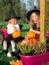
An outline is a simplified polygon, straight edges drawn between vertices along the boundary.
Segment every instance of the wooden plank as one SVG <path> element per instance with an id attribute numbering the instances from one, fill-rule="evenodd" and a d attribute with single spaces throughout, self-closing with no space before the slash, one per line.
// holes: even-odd
<path id="1" fill-rule="evenodd" d="M 40 0 L 40 42 L 45 42 L 45 27 L 46 15 L 46 6 L 47 0 Z"/>

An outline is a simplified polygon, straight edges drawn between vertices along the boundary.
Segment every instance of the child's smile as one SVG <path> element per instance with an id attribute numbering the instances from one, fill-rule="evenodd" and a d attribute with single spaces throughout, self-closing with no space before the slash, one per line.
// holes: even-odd
<path id="1" fill-rule="evenodd" d="M 34 22 L 38 22 L 39 18 L 39 16 L 38 16 L 34 13 L 32 13 L 30 17 L 30 19 L 34 21 Z"/>

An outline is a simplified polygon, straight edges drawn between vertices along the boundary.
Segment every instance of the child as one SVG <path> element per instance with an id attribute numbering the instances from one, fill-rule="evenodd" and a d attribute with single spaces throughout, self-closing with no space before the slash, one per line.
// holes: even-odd
<path id="1" fill-rule="evenodd" d="M 36 33 L 36 37 L 35 35 L 36 39 L 39 39 L 40 31 L 39 32 L 40 28 L 39 26 L 40 22 L 39 19 L 40 21 L 40 9 L 39 11 L 36 7 L 35 9 L 29 11 L 26 16 L 29 21 L 30 27 L 29 31 L 32 31 Z M 26 37 L 25 37 L 26 39 L 28 38 Z"/>
<path id="2" fill-rule="evenodd" d="M 10 42 L 12 47 L 12 52 L 13 52 L 17 51 L 15 49 L 15 42 L 18 42 L 23 40 L 24 38 L 23 37 L 15 38 L 15 40 L 12 36 L 12 33 L 17 30 L 18 31 L 20 31 L 19 25 L 17 24 L 17 20 L 18 20 L 22 17 L 16 17 L 13 13 L 9 13 L 11 14 L 9 18 L 4 21 L 8 21 L 7 29 L 8 37 L 4 39 L 6 40 L 3 41 L 3 52 L 7 54 Z M 11 15 L 12 15 L 12 16 L 11 17 Z"/>
<path id="3" fill-rule="evenodd" d="M 27 18 L 30 22 L 29 21 L 30 25 L 30 31 L 34 31 L 36 33 L 40 33 L 39 30 L 39 21 L 40 17 L 39 19 L 40 15 L 40 10 L 36 9 L 34 9 L 30 11 L 27 13 Z"/>

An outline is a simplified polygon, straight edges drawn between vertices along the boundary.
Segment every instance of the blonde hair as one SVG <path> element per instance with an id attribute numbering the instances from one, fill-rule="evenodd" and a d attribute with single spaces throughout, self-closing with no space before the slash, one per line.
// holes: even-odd
<path id="1" fill-rule="evenodd" d="M 30 18 L 30 26 L 31 28 L 34 22 L 33 19 L 31 22 L 31 15 Z M 40 27 L 40 17 L 39 20 L 37 23 L 37 28 Z M 39 18 L 39 14 L 37 12 L 33 12 L 38 16 Z"/>

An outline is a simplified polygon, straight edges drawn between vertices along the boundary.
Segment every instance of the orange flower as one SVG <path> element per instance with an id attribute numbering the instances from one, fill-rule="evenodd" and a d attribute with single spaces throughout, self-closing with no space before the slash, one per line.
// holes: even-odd
<path id="1" fill-rule="evenodd" d="M 23 65 L 22 61 L 20 60 L 21 61 L 18 60 L 16 61 L 15 61 L 10 65 Z"/>
<path id="2" fill-rule="evenodd" d="M 33 45 L 38 43 L 39 41 L 34 38 L 30 38 L 29 40 L 29 44 L 32 44 Z"/>

